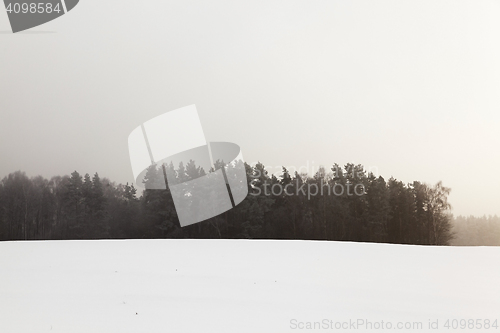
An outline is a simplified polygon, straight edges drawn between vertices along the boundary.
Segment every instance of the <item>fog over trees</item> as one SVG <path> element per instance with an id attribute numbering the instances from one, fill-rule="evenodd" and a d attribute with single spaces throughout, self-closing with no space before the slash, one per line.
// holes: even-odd
<path id="1" fill-rule="evenodd" d="M 451 245 L 469 245 L 492 246 L 500 246 L 500 217 L 496 216 L 485 216 L 481 217 L 467 216 L 469 217 L 460 216 L 456 217 L 453 222 L 453 228 L 452 230 L 455 236 L 451 242 Z"/>
<path id="2" fill-rule="evenodd" d="M 68 175 L 46 179 L 40 176 L 30 178 L 20 170 L 10 174 L 0 181 L 0 240 L 143 238 L 204 238 L 293 239 L 353 241 L 430 245 L 499 245 L 500 230 L 498 218 L 452 217 L 447 199 L 450 189 L 439 183 L 431 186 L 418 181 L 406 184 L 393 178 L 385 179 L 366 172 L 362 165 L 348 164 L 342 167 L 336 164 L 329 169 L 322 168 L 314 175 L 290 173 L 285 167 L 278 176 L 268 174 L 263 164 L 249 165 L 245 163 L 249 193 L 245 200 L 231 210 L 202 222 L 181 228 L 170 191 L 153 189 L 155 182 L 164 181 L 164 171 L 172 179 L 182 182 L 203 176 L 207 172 L 191 161 L 176 168 L 171 164 L 163 167 L 153 165 L 149 168 L 143 181 L 146 188 L 140 196 L 133 185 L 116 183 L 95 173 L 83 175 L 75 171 Z M 332 188 L 352 189 L 333 193 Z M 315 189 L 315 193 L 302 190 Z"/>

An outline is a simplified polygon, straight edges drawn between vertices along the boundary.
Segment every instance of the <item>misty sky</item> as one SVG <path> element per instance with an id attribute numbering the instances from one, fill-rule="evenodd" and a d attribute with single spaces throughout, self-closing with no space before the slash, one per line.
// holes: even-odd
<path id="1" fill-rule="evenodd" d="M 432 184 L 440 180 L 453 189 L 450 198 L 454 214 L 500 214 L 500 178 L 496 168 L 500 161 L 500 1 L 235 1 L 179 1 L 81 0 L 75 9 L 58 19 L 23 33 L 12 35 L 6 12 L 0 8 L 0 178 L 16 170 L 26 171 L 29 176 L 43 175 L 48 178 L 78 170 L 81 174 L 98 172 L 103 177 L 122 183 L 134 181 L 128 154 L 127 140 L 129 132 L 155 115 L 196 103 L 207 140 L 239 143 L 247 163 L 259 161 L 270 166 L 313 166 L 352 162 L 374 168 L 387 179 L 392 176 L 405 182 L 417 180 Z"/>

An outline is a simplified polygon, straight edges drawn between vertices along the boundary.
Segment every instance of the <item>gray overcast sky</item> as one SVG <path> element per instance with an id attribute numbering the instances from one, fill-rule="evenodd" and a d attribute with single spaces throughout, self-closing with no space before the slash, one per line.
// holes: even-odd
<path id="1" fill-rule="evenodd" d="M 208 141 L 233 141 L 241 146 L 245 160 L 250 163 L 259 160 L 268 166 L 314 166 L 353 162 L 376 168 L 387 179 L 391 176 L 406 182 L 418 180 L 432 184 L 440 180 L 453 189 L 450 197 L 454 214 L 500 214 L 499 173 L 496 169 L 500 161 L 500 1 L 494 1 L 233 1 L 179 1 L 81 0 L 77 7 L 66 15 L 29 31 L 54 32 L 11 34 L 6 12 L 0 8 L 0 178 L 20 168 L 30 176 L 40 174 L 49 177 L 73 172 L 95 173 L 121 183 L 133 181 L 127 146 L 128 135 L 139 124 L 161 113 L 196 103 Z"/>

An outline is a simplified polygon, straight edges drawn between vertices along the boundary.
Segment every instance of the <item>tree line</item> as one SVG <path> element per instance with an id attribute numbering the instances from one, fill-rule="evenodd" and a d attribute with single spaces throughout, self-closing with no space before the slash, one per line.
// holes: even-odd
<path id="1" fill-rule="evenodd" d="M 0 181 L 0 240 L 138 238 L 203 238 L 298 239 L 379 242 L 406 244 L 448 245 L 453 238 L 452 218 L 447 197 L 451 190 L 440 182 L 432 186 L 416 181 L 406 184 L 391 177 L 387 180 L 366 171 L 362 165 L 348 164 L 342 167 L 335 163 L 329 170 L 321 168 L 313 175 L 292 173 L 284 167 L 280 175 L 269 174 L 262 163 L 251 166 L 245 163 L 249 196 L 235 208 L 202 222 L 181 228 L 169 189 L 158 190 L 152 185 L 168 174 L 169 184 L 172 179 L 183 182 L 203 176 L 207 172 L 196 165 L 193 160 L 185 164 L 181 163 L 175 169 L 173 165 L 150 166 L 143 181 L 146 189 L 139 195 L 133 185 L 115 183 L 106 178 L 101 179 L 98 174 L 82 176 L 76 171 L 66 176 L 58 176 L 47 179 L 40 176 L 29 178 L 24 172 L 18 171 L 10 174 Z M 332 196 L 326 189 L 314 195 L 300 191 L 305 186 L 319 188 L 354 185 L 362 184 L 363 195 L 354 195 L 345 191 Z M 273 185 L 285 187 L 290 195 L 270 191 Z M 217 161 L 215 168 L 221 167 L 221 162 Z"/>
<path id="2" fill-rule="evenodd" d="M 454 219 L 453 224 L 453 232 L 455 236 L 450 245 L 465 246 L 500 246 L 500 217 L 496 216 L 484 216 L 480 217 L 468 216 L 459 216 Z"/>

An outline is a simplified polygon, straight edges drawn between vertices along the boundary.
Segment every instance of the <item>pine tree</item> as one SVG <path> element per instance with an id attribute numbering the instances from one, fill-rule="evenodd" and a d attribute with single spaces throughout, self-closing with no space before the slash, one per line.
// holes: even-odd
<path id="1" fill-rule="evenodd" d="M 84 233 L 86 238 L 90 237 L 93 233 L 92 226 L 93 228 L 93 212 L 94 208 L 93 205 L 92 182 L 90 175 L 86 173 L 83 180 L 82 189 L 82 216 L 84 227 Z"/>
<path id="2" fill-rule="evenodd" d="M 66 226 L 64 236 L 67 239 L 82 238 L 84 234 L 82 219 L 82 178 L 78 172 L 74 171 L 68 181 L 64 200 L 65 204 L 66 219 L 65 224 Z"/>
<path id="3" fill-rule="evenodd" d="M 389 195 L 386 182 L 382 176 L 376 177 L 371 173 L 369 177 L 370 181 L 370 184 L 367 188 L 366 198 L 368 206 L 368 213 L 369 217 L 368 222 L 370 241 L 379 242 L 387 241 L 387 225 L 390 211 L 389 200 Z"/>
<path id="4" fill-rule="evenodd" d="M 95 237 L 100 238 L 104 238 L 108 236 L 109 230 L 109 226 L 106 222 L 105 215 L 106 214 L 105 209 L 106 199 L 104 195 L 103 185 L 97 172 L 96 172 L 92 179 L 92 186 L 91 195 L 92 209 L 91 209 L 93 224 L 94 229 L 92 233 Z"/>

